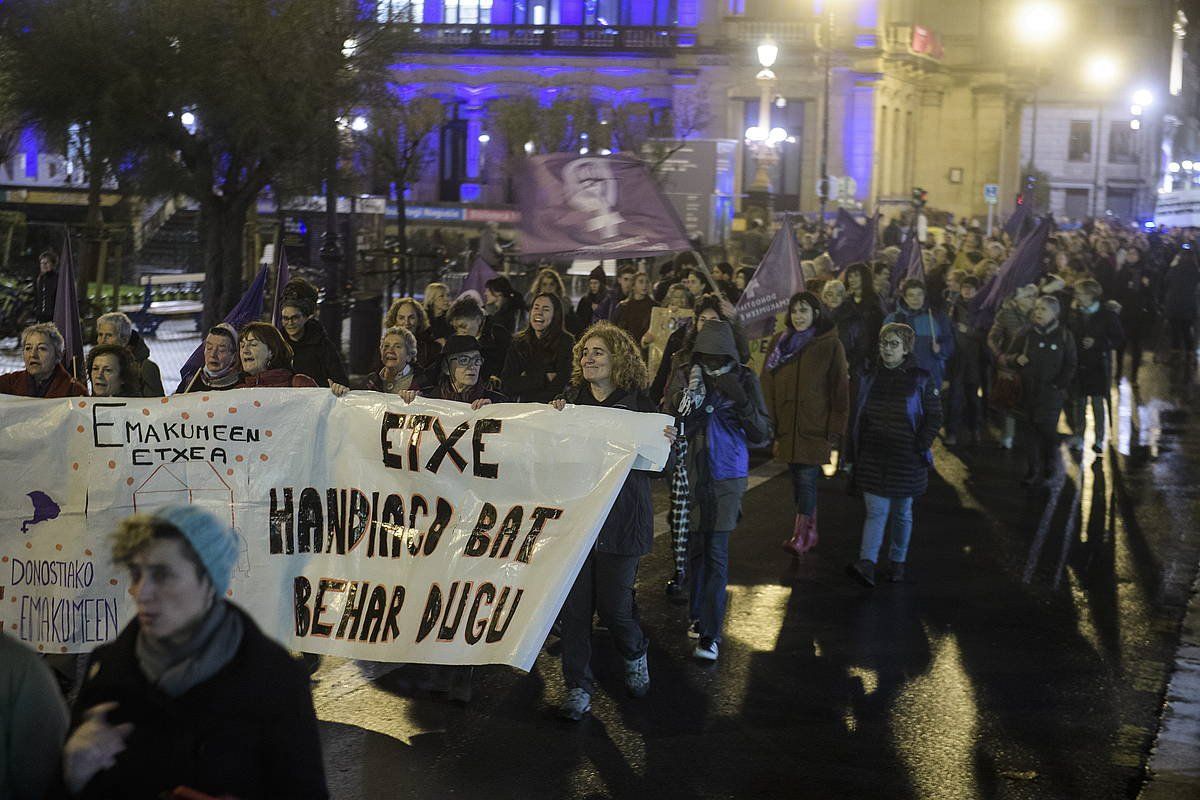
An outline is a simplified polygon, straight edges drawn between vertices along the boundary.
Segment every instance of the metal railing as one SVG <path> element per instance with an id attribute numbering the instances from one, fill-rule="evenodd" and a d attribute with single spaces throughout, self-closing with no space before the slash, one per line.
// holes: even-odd
<path id="1" fill-rule="evenodd" d="M 457 24 L 423 24 L 413 28 L 410 48 L 416 50 L 445 50 L 471 48 L 510 50 L 544 49 L 549 50 L 614 51 L 670 51 L 679 47 L 691 47 L 697 43 L 696 32 L 691 29 L 666 26 L 588 26 Z"/>

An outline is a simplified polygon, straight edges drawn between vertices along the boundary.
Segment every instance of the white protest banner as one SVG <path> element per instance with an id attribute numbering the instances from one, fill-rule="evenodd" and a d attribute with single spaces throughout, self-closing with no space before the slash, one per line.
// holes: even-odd
<path id="1" fill-rule="evenodd" d="M 372 660 L 456 664 L 508 663 L 528 671 L 630 468 L 661 469 L 670 448 L 661 431 L 670 418 L 601 408 L 497 403 L 472 412 L 465 404 L 353 392 L 341 399 L 322 389 L 257 389 L 146 399 L 0 400 L 0 613 L 5 631 L 43 652 L 81 652 L 113 639 L 132 614 L 126 571 L 110 563 L 108 537 L 123 516 L 168 504 L 192 502 L 222 516 L 237 532 L 242 546 L 229 595 L 272 636 L 293 649 Z"/>

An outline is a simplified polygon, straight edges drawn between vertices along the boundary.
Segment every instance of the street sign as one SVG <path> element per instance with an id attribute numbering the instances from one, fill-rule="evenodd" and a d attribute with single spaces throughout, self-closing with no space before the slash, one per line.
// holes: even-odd
<path id="1" fill-rule="evenodd" d="M 984 183 L 983 192 L 985 203 L 992 205 L 998 204 L 999 200 L 999 184 L 990 183 L 985 185 Z"/>

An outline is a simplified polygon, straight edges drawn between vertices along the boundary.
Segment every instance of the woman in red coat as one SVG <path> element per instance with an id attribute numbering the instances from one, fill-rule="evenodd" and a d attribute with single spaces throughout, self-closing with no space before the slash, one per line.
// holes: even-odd
<path id="1" fill-rule="evenodd" d="M 314 388 L 318 385 L 311 377 L 292 371 L 292 350 L 278 330 L 265 322 L 251 322 L 241 330 L 239 344 L 242 367 L 242 378 L 233 388 L 277 388 L 281 387 Z"/>

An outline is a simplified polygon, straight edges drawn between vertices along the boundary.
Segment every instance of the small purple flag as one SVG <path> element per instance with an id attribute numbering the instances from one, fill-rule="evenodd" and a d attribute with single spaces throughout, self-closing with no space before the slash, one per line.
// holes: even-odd
<path id="1" fill-rule="evenodd" d="M 801 267 L 800 255 L 790 219 L 785 217 L 761 262 L 736 304 L 736 315 L 747 338 L 752 339 L 770 336 L 775 332 L 776 318 L 779 312 L 787 310 L 789 300 L 794 294 L 805 290 L 805 281 Z"/>
<path id="2" fill-rule="evenodd" d="M 1014 243 L 1018 243 L 1021 238 L 1021 234 L 1029 217 L 1029 213 L 1028 206 L 1024 204 L 1018 204 L 1013 212 L 1006 221 L 1003 227 L 1004 232 L 1007 233 Z"/>
<path id="3" fill-rule="evenodd" d="M 62 362 L 65 369 L 74 378 L 86 384 L 87 378 L 84 374 L 83 344 L 75 272 L 75 264 L 69 231 L 64 240 L 62 257 L 59 265 L 54 314 L 54 323 L 63 337 L 64 347 Z"/>
<path id="4" fill-rule="evenodd" d="M 274 291 L 272 320 L 275 327 L 281 329 L 281 315 L 283 290 L 290 278 L 290 272 L 285 248 L 281 239 L 278 245 L 279 251 Z"/>
<path id="5" fill-rule="evenodd" d="M 529 158 L 516 179 L 515 186 L 521 213 L 521 254 L 526 257 L 555 255 L 605 259 L 653 256 L 691 249 L 685 231 L 677 214 L 652 178 L 644 162 L 630 155 L 590 156 L 567 153 L 555 153 Z"/>
<path id="6" fill-rule="evenodd" d="M 483 259 L 481 255 L 477 254 L 474 259 L 461 287 L 460 294 L 469 291 L 475 291 L 481 299 L 485 297 L 484 291 L 486 283 L 493 278 L 498 277 L 498 273 Z"/>
<path id="7" fill-rule="evenodd" d="M 245 325 L 261 318 L 264 304 L 264 293 L 267 285 L 268 269 L 264 264 L 237 304 L 222 320 L 239 330 Z M 194 375 L 203 365 L 203 349 L 204 343 L 202 338 L 201 342 L 196 348 L 180 370 L 181 386 L 186 388 Z"/>
<path id="8" fill-rule="evenodd" d="M 990 281 L 987 291 L 980 291 L 972 301 L 971 310 L 980 323 L 980 327 L 990 327 L 991 321 L 1003 301 L 1014 294 L 1020 286 L 1036 282 L 1042 271 L 1042 255 L 1052 224 L 1048 216 L 1040 220 L 1032 232 L 1023 239 L 1014 249 L 1008 260 L 1002 265 L 994 280 Z"/>
<path id="9" fill-rule="evenodd" d="M 879 217 L 878 211 L 866 224 L 859 224 L 851 214 L 844 209 L 838 209 L 837 222 L 838 231 L 831 244 L 829 253 L 835 265 L 839 270 L 858 262 L 868 262 L 873 259 L 876 246 L 876 235 Z"/>
<path id="10" fill-rule="evenodd" d="M 889 274 L 891 295 L 895 297 L 902 282 L 907 279 L 917 279 L 924 282 L 925 278 L 924 262 L 921 247 L 915 233 L 903 242 L 896 262 L 892 267 Z"/>

